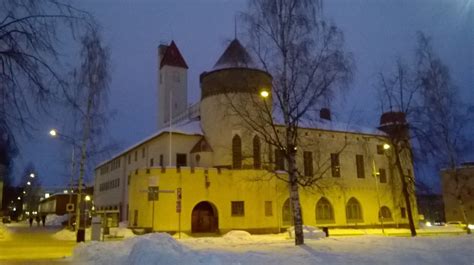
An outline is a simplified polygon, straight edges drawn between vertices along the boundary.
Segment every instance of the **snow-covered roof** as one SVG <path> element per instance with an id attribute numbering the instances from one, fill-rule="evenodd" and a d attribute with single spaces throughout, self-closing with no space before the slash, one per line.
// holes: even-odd
<path id="1" fill-rule="evenodd" d="M 250 68 L 257 69 L 251 57 L 246 50 L 240 43 L 237 39 L 234 39 L 228 46 L 224 52 L 218 60 L 214 66 L 212 70 L 218 70 L 230 68 Z"/>
<path id="2" fill-rule="evenodd" d="M 171 132 L 173 133 L 185 135 L 193 135 L 202 136 L 203 134 L 201 127 L 200 121 L 196 120 L 190 121 L 188 120 L 171 126 Z M 116 158 L 151 140 L 154 139 L 162 134 L 170 132 L 170 127 L 162 128 L 162 129 L 148 137 L 129 147 L 117 154 L 113 156 L 109 159 L 98 164 L 96 167 L 97 168 Z"/>
<path id="3" fill-rule="evenodd" d="M 386 136 L 386 133 L 376 128 L 367 127 L 355 124 L 339 122 L 334 121 L 330 120 L 320 119 L 308 121 L 301 121 L 297 127 L 305 129 L 316 129 L 329 131 L 354 133 L 363 134 L 382 136 Z M 284 126 L 283 122 L 278 122 L 277 125 Z"/>

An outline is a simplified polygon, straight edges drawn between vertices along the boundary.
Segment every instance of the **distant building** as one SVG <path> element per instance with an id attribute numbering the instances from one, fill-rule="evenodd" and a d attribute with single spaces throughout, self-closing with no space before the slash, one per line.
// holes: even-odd
<path id="1" fill-rule="evenodd" d="M 259 91 L 266 87 L 271 93 L 272 75 L 254 66 L 250 56 L 237 39 L 233 40 L 211 70 L 200 75 L 201 100 L 187 109 L 187 64 L 173 41 L 167 46 L 159 46 L 158 59 L 159 131 L 98 165 L 95 170 L 95 202 L 97 212 L 129 223 L 133 227 L 151 227 L 154 231 L 219 232 L 240 229 L 256 233 L 277 232 L 292 225 L 288 183 L 280 179 L 287 178 L 285 161 L 280 150 L 274 148 L 256 133 L 245 126 L 242 118 L 229 112 L 229 106 L 223 103 L 231 96 L 236 96 L 237 100 L 249 100 L 241 102 L 251 115 L 257 114 L 255 104 L 264 104 Z M 299 133 L 301 145 L 298 149 L 298 166 L 300 173 L 309 176 L 320 174 L 322 189 L 300 189 L 300 199 L 304 224 L 309 225 L 335 227 L 379 227 L 383 221 L 385 226 L 407 226 L 407 214 L 399 183 L 397 170 L 390 164 L 391 155 L 382 148 L 388 141 L 387 135 L 397 115 L 383 114 L 380 129 L 369 128 L 332 121 L 329 109 L 323 108 L 313 124 L 302 124 Z M 412 161 L 403 159 L 404 174 L 413 174 Z M 284 128 L 278 125 L 275 134 L 283 134 Z M 416 204 L 413 199 L 414 216 L 417 216 Z"/>
<path id="2" fill-rule="evenodd" d="M 458 167 L 454 170 L 444 169 L 441 171 L 442 185 L 442 191 L 444 202 L 446 221 L 463 221 L 463 210 L 469 223 L 474 223 L 474 162 L 465 163 Z"/>
<path id="3" fill-rule="evenodd" d="M 417 203 L 419 214 L 423 216 L 425 221 L 434 222 L 446 222 L 445 216 L 444 203 L 443 199 L 443 195 L 437 194 L 417 194 Z"/>

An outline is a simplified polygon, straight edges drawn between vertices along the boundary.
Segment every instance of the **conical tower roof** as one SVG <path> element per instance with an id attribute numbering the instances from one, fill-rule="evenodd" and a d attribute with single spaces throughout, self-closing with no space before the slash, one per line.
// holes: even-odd
<path id="1" fill-rule="evenodd" d="M 229 68 L 255 68 L 255 65 L 251 57 L 245 49 L 237 39 L 234 39 L 228 46 L 224 52 L 220 57 L 214 66 L 212 70 L 217 70 Z"/>
<path id="2" fill-rule="evenodd" d="M 184 59 L 176 45 L 174 41 L 171 41 L 170 45 L 168 46 L 164 46 L 166 49 L 161 60 L 160 65 L 160 69 L 165 65 L 173 66 L 188 69 L 188 67 Z"/>

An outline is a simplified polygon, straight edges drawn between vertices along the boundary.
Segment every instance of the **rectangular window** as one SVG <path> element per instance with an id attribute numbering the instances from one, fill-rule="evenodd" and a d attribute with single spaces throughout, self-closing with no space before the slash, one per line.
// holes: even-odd
<path id="1" fill-rule="evenodd" d="M 406 209 L 403 207 L 400 208 L 401 212 L 401 216 L 402 218 L 406 218 Z"/>
<path id="2" fill-rule="evenodd" d="M 176 163 L 177 167 L 186 166 L 187 166 L 187 155 L 185 154 L 176 154 Z"/>
<path id="3" fill-rule="evenodd" d="M 377 145 L 376 149 L 377 147 L 377 154 L 383 155 L 384 154 L 384 150 L 383 145 Z"/>
<path id="4" fill-rule="evenodd" d="M 331 167 L 332 177 L 339 177 L 341 176 L 340 171 L 339 154 L 335 153 L 332 153 L 331 156 Z"/>
<path id="5" fill-rule="evenodd" d="M 386 170 L 382 168 L 380 168 L 379 171 L 379 182 L 382 183 L 387 183 L 387 181 Z"/>
<path id="6" fill-rule="evenodd" d="M 145 158 L 145 154 L 146 152 L 145 148 L 142 148 L 142 158 Z"/>
<path id="7" fill-rule="evenodd" d="M 285 169 L 284 164 L 284 156 L 283 151 L 279 149 L 275 149 L 275 170 L 283 170 Z"/>
<path id="8" fill-rule="evenodd" d="M 135 151 L 134 161 L 137 161 L 138 153 L 138 151 Z"/>
<path id="9" fill-rule="evenodd" d="M 127 185 L 130 185 L 131 174 L 130 173 L 127 177 Z"/>
<path id="10" fill-rule="evenodd" d="M 164 158 L 162 154 L 160 154 L 159 161 L 159 166 L 162 167 L 164 166 Z"/>
<path id="11" fill-rule="evenodd" d="M 265 216 L 273 216 L 273 214 L 272 201 L 265 201 Z"/>
<path id="12" fill-rule="evenodd" d="M 231 215 L 234 216 L 244 216 L 245 213 L 244 208 L 244 201 L 232 201 L 231 204 Z"/>
<path id="13" fill-rule="evenodd" d="M 313 174 L 313 161 L 312 152 L 306 151 L 305 150 L 303 154 L 304 162 L 304 175 L 307 176 L 312 176 Z"/>
<path id="14" fill-rule="evenodd" d="M 154 160 L 152 157 L 150 160 L 150 167 L 153 167 L 154 165 Z"/>
<path id="15" fill-rule="evenodd" d="M 365 174 L 364 161 L 363 155 L 356 155 L 356 159 L 357 173 L 357 177 L 360 178 L 365 178 Z"/>
<path id="16" fill-rule="evenodd" d="M 131 162 L 131 155 L 129 152 L 128 157 L 128 164 L 132 163 Z"/>

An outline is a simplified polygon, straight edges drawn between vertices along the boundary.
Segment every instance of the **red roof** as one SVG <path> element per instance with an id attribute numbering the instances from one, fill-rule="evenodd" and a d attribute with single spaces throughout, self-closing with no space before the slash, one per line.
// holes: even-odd
<path id="1" fill-rule="evenodd" d="M 160 63 L 160 69 L 165 65 L 166 65 L 178 67 L 189 69 L 186 63 L 179 50 L 174 42 L 175 41 L 171 41 L 171 44 L 167 47 L 165 52 Z"/>

